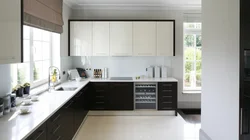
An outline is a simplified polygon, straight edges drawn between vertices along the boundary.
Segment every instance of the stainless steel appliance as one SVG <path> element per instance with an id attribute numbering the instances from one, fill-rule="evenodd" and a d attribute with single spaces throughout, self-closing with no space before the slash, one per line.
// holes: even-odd
<path id="1" fill-rule="evenodd" d="M 11 103 L 10 94 L 6 95 L 3 99 L 4 110 L 3 114 L 8 114 L 10 111 L 11 107 Z"/>
<path id="2" fill-rule="evenodd" d="M 147 68 L 146 69 L 147 77 L 150 78 L 154 78 L 154 68 L 155 67 L 151 66 Z"/>
<path id="3" fill-rule="evenodd" d="M 154 69 L 154 78 L 161 78 L 161 67 L 159 66 L 155 66 Z"/>
<path id="4" fill-rule="evenodd" d="M 167 78 L 167 67 L 166 66 L 162 66 L 161 69 L 161 78 Z"/>
<path id="5" fill-rule="evenodd" d="M 157 83 L 134 83 L 134 109 L 157 109 Z"/>
<path id="6" fill-rule="evenodd" d="M 111 77 L 110 80 L 133 80 L 133 78 L 131 77 Z"/>
<path id="7" fill-rule="evenodd" d="M 108 77 L 108 68 L 104 68 L 103 71 L 102 79 L 103 77 L 103 79 L 107 79 Z"/>

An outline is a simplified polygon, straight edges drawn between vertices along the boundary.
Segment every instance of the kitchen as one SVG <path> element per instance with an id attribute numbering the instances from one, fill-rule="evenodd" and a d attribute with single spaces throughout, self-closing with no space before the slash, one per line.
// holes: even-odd
<path id="1" fill-rule="evenodd" d="M 97 0 L 92 2 L 81 0 L 56 0 L 52 1 L 40 0 L 28 0 L 14 1 L 3 0 L 1 4 L 0 24 L 0 28 L 4 34 L 0 34 L 1 47 L 0 56 L 0 64 L 1 75 L 0 86 L 1 90 L 0 97 L 4 97 L 0 105 L 2 114 L 0 120 L 0 139 L 91 139 L 95 140 L 102 139 L 118 139 L 122 137 L 126 139 L 163 139 L 167 138 L 179 140 L 190 139 L 195 140 L 199 139 L 200 123 L 200 115 L 198 115 L 198 121 L 193 124 L 187 123 L 180 110 L 200 112 L 201 104 L 201 72 L 199 67 L 201 62 L 199 52 L 202 46 L 198 43 L 201 35 L 201 1 L 186 2 L 182 1 L 178 3 L 168 0 L 163 5 L 160 0 L 152 3 L 146 0 L 138 4 L 131 2 L 116 2 L 109 0 L 103 3 Z M 195 47 L 198 52 L 192 60 L 185 56 L 187 47 Z M 187 44 L 183 38 L 190 37 L 185 34 L 195 34 L 195 43 Z M 190 63 L 194 63 L 194 70 L 184 69 Z M 182 23 L 193 23 L 194 29 L 187 27 Z M 149 126 L 155 124 L 159 127 L 151 127 L 156 131 L 150 133 Z M 131 129 L 141 128 L 143 132 L 129 131 Z M 106 128 L 106 134 L 100 127 Z M 116 131 L 118 135 L 113 135 L 112 131 Z M 194 127 L 189 130 L 184 126 Z M 165 131 L 170 128 L 175 132 Z M 119 127 L 124 124 L 124 128 Z M 132 133 L 133 137 L 128 137 Z M 96 130 L 93 126 L 97 126 Z"/>

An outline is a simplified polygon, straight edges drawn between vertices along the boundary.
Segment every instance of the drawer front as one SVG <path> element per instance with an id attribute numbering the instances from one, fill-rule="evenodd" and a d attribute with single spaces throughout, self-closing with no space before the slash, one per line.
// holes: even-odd
<path id="1" fill-rule="evenodd" d="M 158 105 L 158 110 L 172 110 L 176 109 L 176 105 L 174 103 L 168 102 L 159 102 Z"/>
<path id="2" fill-rule="evenodd" d="M 54 130 L 55 129 L 56 129 L 58 125 L 60 125 L 63 120 L 62 119 L 63 116 L 62 115 L 60 112 L 58 112 L 54 114 L 47 122 L 48 132 L 53 132 Z"/>
<path id="3" fill-rule="evenodd" d="M 177 82 L 159 82 L 158 85 L 159 89 L 162 90 L 173 89 L 171 90 L 177 89 Z"/>
<path id="4" fill-rule="evenodd" d="M 46 124 L 42 124 L 38 129 L 29 136 L 26 140 L 46 140 Z"/>
<path id="5" fill-rule="evenodd" d="M 175 102 L 174 99 L 176 99 L 172 96 L 168 95 L 162 95 L 164 96 L 159 96 L 158 99 L 159 102 L 171 102 L 171 103 Z"/>

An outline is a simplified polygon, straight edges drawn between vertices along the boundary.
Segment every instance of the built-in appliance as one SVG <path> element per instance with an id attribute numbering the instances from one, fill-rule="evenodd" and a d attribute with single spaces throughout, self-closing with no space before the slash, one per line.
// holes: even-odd
<path id="1" fill-rule="evenodd" d="M 134 109 L 157 109 L 157 83 L 134 83 Z"/>
<path id="2" fill-rule="evenodd" d="M 131 77 L 111 77 L 110 80 L 133 80 L 133 78 Z"/>

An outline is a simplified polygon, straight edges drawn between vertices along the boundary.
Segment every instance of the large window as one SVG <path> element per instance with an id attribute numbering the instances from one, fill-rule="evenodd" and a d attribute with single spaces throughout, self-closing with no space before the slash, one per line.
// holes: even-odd
<path id="1" fill-rule="evenodd" d="M 201 90 L 201 80 L 202 68 L 201 70 L 202 62 L 202 56 L 201 58 L 202 52 L 202 40 L 201 31 L 202 27 L 201 23 L 184 23 L 184 90 Z"/>
<path id="2" fill-rule="evenodd" d="M 31 86 L 34 87 L 42 84 L 48 81 L 48 69 L 49 67 L 52 63 L 52 46 L 55 44 L 59 44 L 57 43 L 58 41 L 60 45 L 60 35 L 55 33 L 50 32 L 36 28 L 31 27 L 27 26 L 24 26 L 23 45 L 23 54 L 24 62 L 20 64 L 13 64 L 11 65 L 12 77 L 12 86 L 14 86 L 18 84 L 23 84 L 27 82 L 31 83 Z"/>

